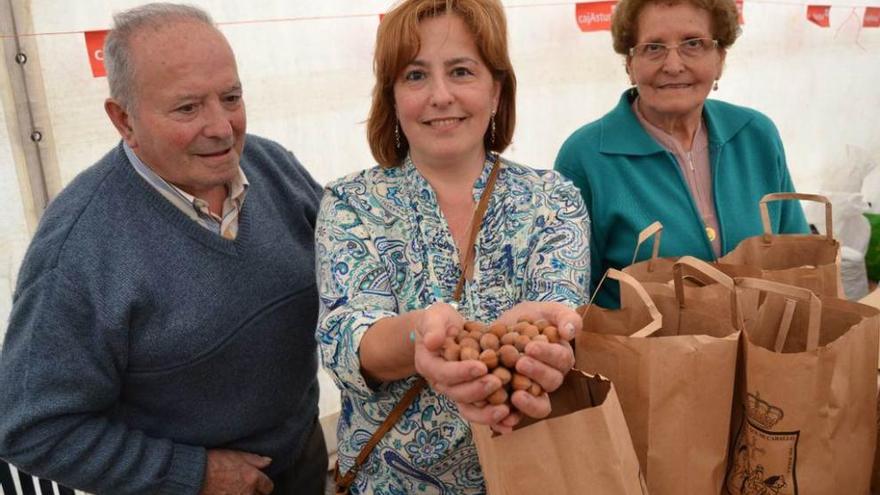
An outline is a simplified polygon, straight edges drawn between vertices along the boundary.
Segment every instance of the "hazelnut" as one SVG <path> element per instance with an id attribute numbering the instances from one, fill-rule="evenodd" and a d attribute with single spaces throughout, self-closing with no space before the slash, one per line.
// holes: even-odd
<path id="1" fill-rule="evenodd" d="M 490 332 L 500 339 L 505 335 L 508 331 L 506 326 L 500 323 L 493 323 L 489 328 L 489 332 Z"/>
<path id="2" fill-rule="evenodd" d="M 481 349 L 478 341 L 470 337 L 466 337 L 460 340 L 459 345 L 463 348 L 467 347 L 475 350 L 479 352 Z"/>
<path id="3" fill-rule="evenodd" d="M 499 338 L 492 333 L 484 333 L 479 341 L 482 349 L 487 349 L 498 350 L 500 346 Z"/>
<path id="4" fill-rule="evenodd" d="M 475 360 L 479 360 L 480 353 L 477 349 L 470 347 L 466 347 L 462 346 L 460 352 L 460 361 Z"/>
<path id="5" fill-rule="evenodd" d="M 506 402 L 508 398 L 508 394 L 506 390 L 502 387 L 497 390 L 490 395 L 486 399 L 490 404 L 494 405 L 498 405 L 502 404 Z"/>
<path id="6" fill-rule="evenodd" d="M 515 372 L 516 364 L 530 341 L 556 343 L 560 341 L 559 330 L 546 319 L 538 319 L 533 322 L 530 317 L 520 317 L 516 324 L 508 326 L 496 321 L 490 325 L 475 321 L 466 322 L 463 329 L 451 332 L 456 335 L 456 339 L 447 339 L 443 347 L 443 354 L 447 359 L 456 357 L 462 360 L 478 360 L 484 363 L 489 371 L 501 381 L 502 387 L 491 394 L 486 399 L 473 403 L 477 407 L 484 407 L 488 404 L 496 405 L 507 404 L 513 412 L 514 407 L 510 402 L 510 395 L 515 391 L 522 391 L 537 397 L 545 393 L 541 386 L 524 375 Z"/>
<path id="7" fill-rule="evenodd" d="M 551 343 L 559 343 L 559 336 L 558 329 L 554 326 L 548 326 L 542 330 L 542 334 L 547 337 L 548 341 Z"/>
<path id="8" fill-rule="evenodd" d="M 516 363 L 519 358 L 520 354 L 514 346 L 510 345 L 502 345 L 498 352 L 501 362 L 506 368 L 510 369 L 514 369 Z"/>
<path id="9" fill-rule="evenodd" d="M 511 381 L 511 388 L 514 390 L 528 390 L 532 385 L 532 381 L 527 377 L 518 373 L 513 373 Z"/>
<path id="10" fill-rule="evenodd" d="M 525 327 L 521 333 L 531 339 L 535 337 L 540 333 L 537 327 L 533 325 L 529 325 Z"/>
<path id="11" fill-rule="evenodd" d="M 524 335 L 519 335 L 515 340 L 514 345 L 518 351 L 523 352 L 526 346 L 531 340 L 528 336 Z"/>
<path id="12" fill-rule="evenodd" d="M 507 385 L 511 381 L 512 375 L 510 371 L 506 367 L 500 366 L 492 370 L 492 374 L 499 378 L 501 381 L 502 385 Z"/>
<path id="13" fill-rule="evenodd" d="M 532 325 L 526 320 L 520 319 L 520 321 L 513 326 L 513 330 L 519 333 L 523 333 L 523 332 L 527 327 Z"/>
<path id="14" fill-rule="evenodd" d="M 458 361 L 461 356 L 461 352 L 462 348 L 458 344 L 452 343 L 453 344 L 445 345 L 443 349 L 443 354 L 444 358 L 448 361 Z"/>
<path id="15" fill-rule="evenodd" d="M 479 355 L 479 360 L 483 362 L 487 367 L 490 370 L 497 368 L 499 361 L 498 356 L 495 350 L 489 349 L 484 349 Z"/>
<path id="16" fill-rule="evenodd" d="M 540 385 L 534 382 L 533 382 L 529 388 L 528 391 L 530 394 L 536 397 L 542 395 L 544 391 Z"/>
<path id="17" fill-rule="evenodd" d="M 486 325 L 482 323 L 475 321 L 468 321 L 464 323 L 464 329 L 469 332 L 477 332 L 481 334 L 486 332 L 488 329 Z"/>
<path id="18" fill-rule="evenodd" d="M 520 336 L 519 335 L 519 334 L 515 332 L 512 332 L 504 334 L 501 338 L 499 342 L 503 345 L 514 345 L 516 337 Z"/>

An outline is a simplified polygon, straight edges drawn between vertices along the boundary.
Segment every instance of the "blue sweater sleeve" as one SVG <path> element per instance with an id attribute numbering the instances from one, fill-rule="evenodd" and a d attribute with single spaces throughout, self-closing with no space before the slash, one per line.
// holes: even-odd
<path id="1" fill-rule="evenodd" d="M 176 443 L 166 439 L 153 438 L 114 419 L 114 408 L 119 407 L 122 371 L 127 361 L 127 328 L 110 328 L 104 321 L 101 301 L 82 293 L 78 285 L 55 268 L 45 273 L 19 292 L 15 300 L 0 361 L 0 388 L 4 395 L 0 403 L 0 456 L 29 473 L 94 493 L 131 494 L 197 494 L 201 486 L 205 465 L 205 449 Z"/>

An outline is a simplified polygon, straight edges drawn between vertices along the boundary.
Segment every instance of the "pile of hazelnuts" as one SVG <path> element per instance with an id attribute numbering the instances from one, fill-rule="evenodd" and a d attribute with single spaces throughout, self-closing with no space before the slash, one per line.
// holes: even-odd
<path id="1" fill-rule="evenodd" d="M 510 326 L 497 322 L 490 325 L 474 321 L 467 321 L 456 336 L 447 338 L 441 352 L 447 361 L 457 361 L 478 360 L 483 362 L 491 373 L 500 379 L 503 386 L 487 397 L 486 402 L 493 405 L 507 404 L 513 409 L 509 401 L 511 393 L 518 390 L 526 391 L 534 396 L 539 396 L 544 392 L 540 385 L 515 371 L 517 362 L 523 354 L 528 343 L 535 341 L 559 343 L 559 330 L 544 319 L 535 320 L 521 319 L 516 324 Z M 480 402 L 475 405 L 482 406 L 486 403 Z"/>

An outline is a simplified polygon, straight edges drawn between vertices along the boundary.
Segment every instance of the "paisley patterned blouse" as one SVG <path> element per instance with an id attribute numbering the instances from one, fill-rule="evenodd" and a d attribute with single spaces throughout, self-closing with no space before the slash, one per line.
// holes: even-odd
<path id="1" fill-rule="evenodd" d="M 437 300 L 450 301 L 460 274 L 458 251 L 431 187 L 408 158 L 400 168 L 375 168 L 347 176 L 326 186 L 316 228 L 317 268 L 321 307 L 317 336 L 323 365 L 341 390 L 342 413 L 338 424 L 338 453 L 341 472 L 347 472 L 363 446 L 417 377 L 370 387 L 360 371 L 358 348 L 363 335 L 375 321 L 425 307 Z M 574 306 L 584 303 L 589 279 L 589 219 L 578 190 L 554 171 L 537 171 L 499 158 L 502 167 L 475 245 L 476 257 L 473 278 L 466 285 L 459 309 L 465 318 L 490 322 L 515 304 L 524 300 L 557 301 Z M 454 402 L 426 387 L 363 465 L 350 491 L 356 494 L 402 494 L 415 493 L 474 494 L 486 492 L 468 423 L 459 416 Z M 494 161 L 490 156 L 473 188 L 474 201 L 479 200 Z"/>

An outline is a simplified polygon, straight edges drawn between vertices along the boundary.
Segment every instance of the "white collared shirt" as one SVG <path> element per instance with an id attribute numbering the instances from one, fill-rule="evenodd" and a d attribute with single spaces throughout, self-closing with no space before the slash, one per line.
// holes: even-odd
<path id="1" fill-rule="evenodd" d="M 138 157 L 128 145 L 123 142 L 124 151 L 135 170 L 155 189 L 170 202 L 192 219 L 208 229 L 227 239 L 235 239 L 237 235 L 240 214 L 249 184 L 243 171 L 239 166 L 237 176 L 226 185 L 228 194 L 223 203 L 222 212 L 219 216 L 210 211 L 207 202 L 186 192 L 162 178 Z"/>

